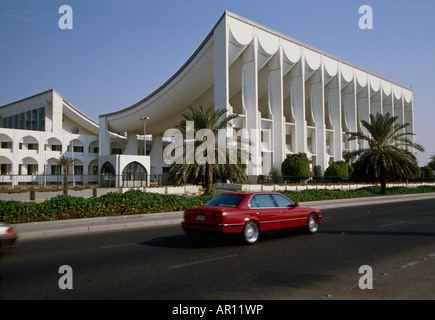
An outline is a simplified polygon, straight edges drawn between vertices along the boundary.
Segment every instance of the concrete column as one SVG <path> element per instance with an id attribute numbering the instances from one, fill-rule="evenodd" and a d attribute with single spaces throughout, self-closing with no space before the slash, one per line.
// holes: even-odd
<path id="1" fill-rule="evenodd" d="M 369 84 L 367 84 L 367 87 L 361 90 L 357 97 L 357 103 L 358 117 L 359 121 L 358 126 L 360 126 L 361 132 L 367 136 L 368 132 L 361 124 L 361 120 L 364 120 L 369 121 L 370 117 L 369 115 L 370 113 L 370 101 L 369 97 L 370 95 L 370 91 Z M 366 148 L 369 146 L 368 145 L 366 141 L 362 141 L 359 143 L 361 143 L 360 147 L 362 148 Z"/>
<path id="2" fill-rule="evenodd" d="M 342 94 L 342 101 L 343 109 L 342 118 L 344 121 L 346 126 L 347 127 L 343 128 L 350 132 L 357 132 L 357 125 L 356 108 L 357 104 L 356 97 L 356 90 L 355 86 L 357 81 L 354 79 L 341 90 Z M 349 148 L 352 150 L 356 150 L 357 142 L 358 141 L 354 140 L 349 142 Z"/>
<path id="3" fill-rule="evenodd" d="M 395 100 L 394 105 L 394 116 L 398 117 L 397 121 L 395 122 L 398 124 L 403 124 L 404 122 L 404 101 L 403 94 L 400 99 Z"/>
<path id="4" fill-rule="evenodd" d="M 295 120 L 295 137 L 296 145 L 294 149 L 296 153 L 303 152 L 307 152 L 307 135 L 305 115 L 305 64 L 304 59 L 300 59 L 297 65 L 293 68 L 292 72 L 291 87 L 291 96 L 293 101 L 292 106 L 293 113 Z"/>
<path id="5" fill-rule="evenodd" d="M 328 103 L 331 122 L 333 129 L 333 139 L 334 161 L 338 161 L 342 159 L 342 125 L 341 118 L 342 120 L 341 105 L 341 75 L 339 72 L 336 77 L 336 81 L 335 86 L 331 86 L 328 92 Z"/>
<path id="6" fill-rule="evenodd" d="M 228 53 L 228 29 L 226 21 L 226 17 L 223 17 L 224 20 L 219 24 L 215 30 L 213 35 L 214 39 L 214 106 L 216 110 L 224 108 L 228 111 L 230 107 L 229 102 L 229 76 Z"/>
<path id="7" fill-rule="evenodd" d="M 247 175 L 257 175 L 261 174 L 261 158 L 260 145 L 261 141 L 260 130 L 261 129 L 260 122 L 261 120 L 258 108 L 258 69 L 257 65 L 258 57 L 258 40 L 255 36 L 253 41 L 244 52 L 243 57 L 244 61 L 242 71 L 242 98 L 244 107 L 246 110 L 248 135 L 251 145 L 250 147 L 251 159 L 248 164 L 247 169 Z"/>
<path id="8" fill-rule="evenodd" d="M 107 156 L 111 154 L 110 149 L 110 139 L 109 135 L 107 118 L 105 117 L 100 117 L 99 120 L 99 156 Z"/>
<path id="9" fill-rule="evenodd" d="M 164 174 L 163 173 L 163 163 L 164 163 L 162 159 L 163 155 L 162 135 L 156 135 L 154 136 L 153 137 L 153 144 L 150 153 L 150 158 L 151 174 L 160 175 Z"/>
<path id="10" fill-rule="evenodd" d="M 272 124 L 272 141 L 273 145 L 272 147 L 273 155 L 272 166 L 276 168 L 280 169 L 281 165 L 285 158 L 285 137 L 286 131 L 284 114 L 283 89 L 283 76 L 282 53 L 282 49 L 281 47 L 277 54 L 273 58 L 269 65 L 269 101 L 272 114 L 273 123 Z"/>
<path id="11" fill-rule="evenodd" d="M 52 105 L 52 132 L 62 132 L 63 122 L 62 123 L 63 113 L 63 99 L 58 95 L 54 93 L 53 92 Z"/>
<path id="12" fill-rule="evenodd" d="M 317 72 L 317 75 L 311 86 L 311 107 L 316 129 L 315 139 L 316 139 L 315 145 L 316 149 L 312 151 L 316 152 L 316 163 L 313 163 L 313 165 L 321 165 L 322 171 L 325 170 L 327 165 L 326 152 L 325 112 L 324 93 L 324 78 L 323 63 L 320 68 Z"/>
<path id="13" fill-rule="evenodd" d="M 127 135 L 127 144 L 123 153 L 123 154 L 128 155 L 138 155 L 138 143 L 137 134 L 133 132 L 128 132 Z"/>

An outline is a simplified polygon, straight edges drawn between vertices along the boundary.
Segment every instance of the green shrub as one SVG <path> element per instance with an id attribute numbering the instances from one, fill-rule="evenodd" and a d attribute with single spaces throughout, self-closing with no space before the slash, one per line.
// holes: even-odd
<path id="1" fill-rule="evenodd" d="M 211 199 L 214 195 L 206 195 L 190 198 L 174 195 L 165 195 L 152 193 L 148 193 L 138 190 L 130 190 L 123 194 L 115 192 L 105 194 L 99 197 L 85 199 L 81 197 L 75 197 L 67 195 L 61 195 L 41 203 L 26 203 L 15 201 L 0 201 L 0 221 L 12 224 L 42 221 L 61 220 L 85 218 L 111 216 L 115 216 L 164 212 L 181 211 L 187 208 L 199 206 Z"/>
<path id="2" fill-rule="evenodd" d="M 347 164 L 343 161 L 335 161 L 337 162 L 332 162 L 325 171 L 325 177 L 332 178 L 337 178 L 343 180 L 348 180 L 349 178 L 349 170 Z"/>
<path id="3" fill-rule="evenodd" d="M 433 180 L 434 177 L 433 170 L 431 167 L 427 166 L 420 168 L 420 178 L 429 180 Z"/>
<path id="4" fill-rule="evenodd" d="M 283 176 L 292 177 L 296 178 L 296 180 L 300 180 L 307 179 L 310 175 L 310 165 L 308 157 L 305 153 L 296 153 L 298 154 L 287 155 L 286 159 L 283 162 L 281 168 L 281 172 Z"/>
<path id="5" fill-rule="evenodd" d="M 320 165 L 316 165 L 315 167 L 314 165 L 313 172 L 313 176 L 316 177 L 321 177 L 322 175 L 322 170 Z"/>

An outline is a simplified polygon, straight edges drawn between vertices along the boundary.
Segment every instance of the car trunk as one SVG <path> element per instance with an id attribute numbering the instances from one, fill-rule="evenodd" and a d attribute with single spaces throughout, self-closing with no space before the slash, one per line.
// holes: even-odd
<path id="1" fill-rule="evenodd" d="M 198 207 L 200 208 L 186 209 L 184 215 L 184 221 L 192 223 L 208 224 L 213 223 L 211 224 L 216 224 L 223 223 L 224 219 L 224 214 L 225 210 L 220 207 Z"/>

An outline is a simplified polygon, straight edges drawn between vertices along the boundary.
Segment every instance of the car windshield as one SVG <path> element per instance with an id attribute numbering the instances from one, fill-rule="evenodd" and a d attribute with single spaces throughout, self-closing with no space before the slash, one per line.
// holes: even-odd
<path id="1" fill-rule="evenodd" d="M 244 195 L 236 194 L 223 194 L 216 197 L 204 205 L 207 206 L 216 206 L 233 207 L 237 207 L 241 201 L 244 197 Z"/>

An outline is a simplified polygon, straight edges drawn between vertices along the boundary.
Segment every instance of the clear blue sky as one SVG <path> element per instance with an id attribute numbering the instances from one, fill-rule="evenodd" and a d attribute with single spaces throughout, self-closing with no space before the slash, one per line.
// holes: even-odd
<path id="1" fill-rule="evenodd" d="M 133 0 L 0 0 L 0 106 L 53 88 L 71 103 L 96 121 L 99 115 L 120 110 L 141 100 L 169 79 L 188 59 L 211 30 L 226 9 L 406 86 L 412 86 L 414 93 L 414 105 L 416 141 L 425 147 L 426 152 L 416 154 L 421 166 L 426 164 L 430 155 L 435 154 L 435 0 L 429 0 L 280 0 L 162 0 L 156 1 Z M 370 5 L 373 10 L 373 30 L 361 30 L 358 26 L 359 15 L 358 10 L 361 5 Z M 58 13 L 60 5 L 70 5 L 73 10 L 73 30 L 62 30 L 57 26 L 62 14 Z"/>

